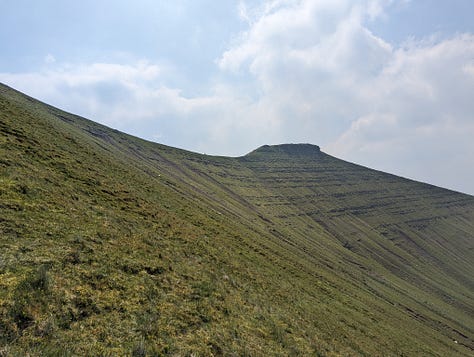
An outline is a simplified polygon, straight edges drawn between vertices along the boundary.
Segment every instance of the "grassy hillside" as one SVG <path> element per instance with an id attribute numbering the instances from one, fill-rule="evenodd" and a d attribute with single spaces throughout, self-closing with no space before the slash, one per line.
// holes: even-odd
<path id="1" fill-rule="evenodd" d="M 205 156 L 145 141 L 48 106 L 0 84 L 0 355 L 184 355 L 207 356 L 232 355 L 399 356 L 403 355 L 470 356 L 474 351 L 474 197 L 363 168 L 328 156 L 313 145 L 264 146 L 241 158 Z"/>

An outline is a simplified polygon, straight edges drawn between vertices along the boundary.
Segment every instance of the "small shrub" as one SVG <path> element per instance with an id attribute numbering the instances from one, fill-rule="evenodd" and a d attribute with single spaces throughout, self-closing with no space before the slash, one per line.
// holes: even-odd
<path id="1" fill-rule="evenodd" d="M 0 321 L 0 343 L 9 343 L 16 339 L 18 336 L 18 330 L 15 324 L 12 320 L 12 319 L 1 318 Z M 2 357 L 3 356 L 1 352 L 0 353 L 0 357 Z M 6 348 L 5 353 L 8 352 Z"/>
<path id="2" fill-rule="evenodd" d="M 35 319 L 33 312 L 35 307 L 39 308 L 38 310 L 44 310 L 47 303 L 47 297 L 50 293 L 51 285 L 51 279 L 48 271 L 49 267 L 46 265 L 42 265 L 34 272 L 29 274 L 25 278 L 17 287 L 14 294 L 14 303 L 10 310 L 10 315 L 20 331 L 25 329 L 33 323 Z"/>
<path id="3" fill-rule="evenodd" d="M 45 292 L 49 291 L 51 286 L 51 279 L 48 271 L 49 269 L 48 265 L 42 264 L 38 269 L 36 273 L 33 277 L 30 282 L 31 287 L 35 289 L 44 291 Z"/>
<path id="4" fill-rule="evenodd" d="M 146 340 L 142 339 L 133 347 L 132 352 L 132 357 L 145 357 L 147 353 L 145 342 L 145 341 Z"/>
<path id="5" fill-rule="evenodd" d="M 156 312 L 145 312 L 140 314 L 136 318 L 137 328 L 136 328 L 139 333 L 144 337 L 150 337 L 156 334 L 157 330 L 157 324 L 159 320 L 159 314 Z"/>
<path id="6" fill-rule="evenodd" d="M 55 320 L 51 317 L 48 318 L 39 322 L 35 327 L 35 335 L 39 337 L 43 337 L 52 336 L 56 328 Z"/>
<path id="7" fill-rule="evenodd" d="M 194 300 L 199 300 L 201 299 L 210 297 L 214 291 L 215 291 L 216 287 L 212 282 L 208 281 L 203 281 L 193 285 L 193 289 L 192 298 Z"/>
<path id="8" fill-rule="evenodd" d="M 271 332 L 273 339 L 284 347 L 285 347 L 285 332 L 282 326 L 275 322 L 272 322 L 271 326 Z"/>
<path id="9" fill-rule="evenodd" d="M 79 264 L 82 262 L 81 256 L 78 250 L 75 249 L 66 257 L 66 261 L 74 265 Z"/>

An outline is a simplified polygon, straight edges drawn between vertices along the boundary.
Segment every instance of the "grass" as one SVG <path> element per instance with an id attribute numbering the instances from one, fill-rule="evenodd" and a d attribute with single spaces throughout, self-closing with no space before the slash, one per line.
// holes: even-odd
<path id="1" fill-rule="evenodd" d="M 241 158 L 205 156 L 140 140 L 46 105 L 0 85 L 0 355 L 246 355 L 250 356 L 305 355 L 328 356 L 471 355 L 474 347 L 473 249 L 474 227 L 474 198 L 468 196 L 360 167 L 328 156 L 312 145 L 265 146 Z"/>

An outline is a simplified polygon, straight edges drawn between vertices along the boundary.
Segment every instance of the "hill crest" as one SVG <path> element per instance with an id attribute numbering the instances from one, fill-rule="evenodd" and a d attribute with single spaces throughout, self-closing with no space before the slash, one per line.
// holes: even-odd
<path id="1" fill-rule="evenodd" d="M 305 143 L 287 143 L 289 144 L 268 145 L 264 145 L 260 147 L 245 156 L 253 156 L 258 155 L 263 157 L 264 155 L 271 156 L 279 155 L 296 156 L 317 156 L 321 151 L 319 146 L 313 144 Z"/>

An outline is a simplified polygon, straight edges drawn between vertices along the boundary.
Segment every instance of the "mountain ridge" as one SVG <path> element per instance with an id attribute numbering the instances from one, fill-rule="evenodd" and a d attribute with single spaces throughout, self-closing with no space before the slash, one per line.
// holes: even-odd
<path id="1" fill-rule="evenodd" d="M 316 145 L 307 143 L 285 143 L 287 144 L 267 145 L 263 145 L 247 154 L 243 157 L 258 154 L 279 154 L 277 153 L 297 156 L 312 156 L 317 155 L 320 151 L 320 147 Z"/>
<path id="2" fill-rule="evenodd" d="M 127 354 L 143 347 L 149 354 L 328 355 L 470 355 L 474 347 L 474 326 L 473 277 L 474 197 L 408 180 L 336 159 L 310 144 L 288 144 L 262 147 L 238 158 L 202 155 L 142 140 L 46 105 L 0 85 L 2 201 L 0 275 L 3 289 L 0 295 L 0 342 L 13 353 L 41 354 L 48 350 L 78 354 L 97 353 Z M 44 286 L 33 294 L 25 286 Z"/>

